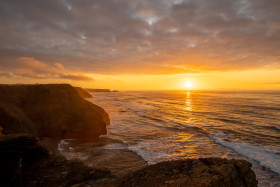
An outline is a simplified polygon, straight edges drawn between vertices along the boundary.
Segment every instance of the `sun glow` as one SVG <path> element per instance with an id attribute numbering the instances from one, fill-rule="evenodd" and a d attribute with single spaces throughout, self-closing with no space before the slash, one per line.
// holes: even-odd
<path id="1" fill-rule="evenodd" d="M 187 80 L 184 84 L 185 88 L 190 89 L 193 87 L 193 82 L 192 82 L 188 80 L 188 82 Z"/>

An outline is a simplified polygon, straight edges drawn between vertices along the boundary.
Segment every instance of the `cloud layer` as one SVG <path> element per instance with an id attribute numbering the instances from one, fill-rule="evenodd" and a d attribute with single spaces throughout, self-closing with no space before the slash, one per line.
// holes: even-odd
<path id="1" fill-rule="evenodd" d="M 34 74 L 30 76 L 48 75 L 74 79 L 82 78 L 73 74 L 74 71 L 92 73 L 115 74 L 125 73 L 156 74 L 191 73 L 216 70 L 224 71 L 263 68 L 280 68 L 280 0 L 274 0 L 128 0 L 63 0 L 59 1 L 55 0 L 16 0 L 10 1 L 0 0 L 0 67 L 5 68 L 15 74 Z M 21 66 L 22 56 L 37 62 L 42 61 L 44 65 L 36 64 L 30 72 L 24 71 L 17 73 Z M 58 71 L 61 69 L 54 64 L 58 62 L 73 72 L 61 75 Z M 48 72 L 40 72 L 44 69 Z"/>
<path id="2" fill-rule="evenodd" d="M 65 69 L 63 65 L 59 63 L 55 63 L 54 65 L 49 65 L 45 63 L 38 61 L 33 58 L 27 57 L 22 57 L 15 60 L 18 63 L 16 67 L 8 68 L 7 67 L 1 68 L 0 72 L 0 76 L 3 76 L 11 78 L 21 78 L 42 79 L 65 79 L 77 81 L 91 81 L 94 79 L 81 73 L 74 72 L 70 70 Z"/>

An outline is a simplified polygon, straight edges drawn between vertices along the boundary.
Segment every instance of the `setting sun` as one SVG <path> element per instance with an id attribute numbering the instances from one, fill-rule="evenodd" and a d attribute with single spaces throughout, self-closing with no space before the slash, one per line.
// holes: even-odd
<path id="1" fill-rule="evenodd" d="M 280 187 L 280 5 L 280 0 L 147 0 L 60 0 L 28 0 L 0 0 L 0 154 L 2 162 L 0 186 L 25 186 L 39 183 L 43 186 L 64 186 L 69 184 L 103 186 L 223 186 Z M 22 151 L 33 158 L 23 159 Z"/>
<path id="2" fill-rule="evenodd" d="M 190 89 L 193 87 L 193 82 L 189 81 L 186 81 L 184 84 L 185 88 Z"/>

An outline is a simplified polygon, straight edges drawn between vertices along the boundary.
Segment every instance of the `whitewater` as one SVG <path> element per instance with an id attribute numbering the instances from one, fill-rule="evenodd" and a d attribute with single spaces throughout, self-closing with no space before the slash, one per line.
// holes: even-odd
<path id="1" fill-rule="evenodd" d="M 77 158 L 89 161 L 93 154 L 97 154 L 100 151 L 121 150 L 131 151 L 138 154 L 142 158 L 149 164 L 153 164 L 163 161 L 190 158 L 215 157 L 245 159 L 251 162 L 259 182 L 259 186 L 280 186 L 280 91 L 217 91 L 124 91 L 122 92 L 114 92 L 92 93 L 93 97 L 89 101 L 102 107 L 108 112 L 111 119 L 111 125 L 107 126 L 108 131 L 108 135 L 101 137 L 103 143 L 96 145 L 74 142 L 74 140 L 62 140 L 58 146 L 61 153 L 68 158 Z M 133 163 L 126 163 L 128 167 L 132 167 Z M 106 159 L 113 155 L 109 152 Z M 87 147 L 87 151 L 85 151 L 80 147 Z"/>

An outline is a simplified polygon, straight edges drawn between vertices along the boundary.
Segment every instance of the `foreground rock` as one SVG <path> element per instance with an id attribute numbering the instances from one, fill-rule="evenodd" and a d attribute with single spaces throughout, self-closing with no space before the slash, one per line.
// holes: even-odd
<path id="1" fill-rule="evenodd" d="M 50 137 L 59 139 L 64 138 L 74 138 L 97 137 L 100 135 L 107 134 L 106 127 L 110 122 L 108 115 L 102 108 L 87 101 L 79 95 L 75 88 L 67 84 L 52 84 L 48 85 L 0 85 L 0 126 L 3 134 L 24 133 L 34 136 L 43 137 Z"/>
<path id="2" fill-rule="evenodd" d="M 0 136 L 0 171 L 1 175 L 0 186 L 76 186 L 143 186 L 179 186 L 202 187 L 256 187 L 257 183 L 255 174 L 251 169 L 252 165 L 248 162 L 243 160 L 229 160 L 217 158 L 191 159 L 176 161 L 168 161 L 149 166 L 127 175 L 118 179 L 111 175 L 108 169 L 96 169 L 88 167 L 79 161 L 68 161 L 63 157 L 50 154 L 47 150 L 40 145 L 37 138 L 20 135 L 10 135 L 6 136 Z"/>
<path id="3" fill-rule="evenodd" d="M 229 160 L 217 158 L 205 158 L 203 159 L 191 159 L 176 161 L 171 161 L 159 163 L 155 165 L 149 166 L 138 171 L 123 178 L 116 186 L 175 186 L 200 187 L 257 187 L 257 182 L 255 174 L 251 169 L 252 164 L 247 161 L 243 160 Z"/>
<path id="4" fill-rule="evenodd" d="M 10 135 L 8 136 L 0 136 L 0 165 L 1 163 L 0 171 L 1 175 L 0 186 L 69 186 L 86 181 L 90 179 L 92 183 L 99 186 L 100 185 L 108 180 L 112 181 L 112 177 L 109 171 L 105 169 L 99 169 L 89 168 L 79 161 L 69 161 L 62 157 L 49 154 L 47 150 L 38 144 L 38 138 L 31 137 L 20 135 Z"/>

